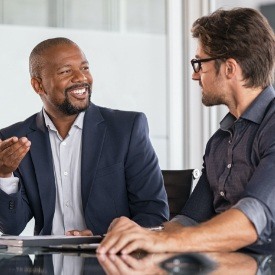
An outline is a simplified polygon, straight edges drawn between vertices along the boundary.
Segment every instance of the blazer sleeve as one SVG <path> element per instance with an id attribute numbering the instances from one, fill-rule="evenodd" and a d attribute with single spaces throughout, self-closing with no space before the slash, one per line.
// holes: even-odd
<path id="1" fill-rule="evenodd" d="M 136 222 L 142 226 L 149 227 L 161 224 L 169 218 L 169 211 L 166 191 L 165 191 L 162 174 L 158 163 L 158 159 L 149 138 L 149 131 L 146 116 L 142 113 L 137 113 L 133 125 L 130 140 L 129 148 L 125 164 L 125 170 L 127 189 L 129 201 L 129 206 L 132 218 Z"/>
<path id="2" fill-rule="evenodd" d="M 25 193 L 25 190 L 22 183 L 18 170 L 15 171 L 15 176 L 19 177 L 19 188 L 18 192 L 8 195 L 2 190 L 0 190 L 0 231 L 3 233 L 13 235 L 19 235 L 24 229 L 29 220 L 33 217 L 32 216 L 27 197 Z M 0 131 L 0 137 L 2 140 L 6 139 Z"/>

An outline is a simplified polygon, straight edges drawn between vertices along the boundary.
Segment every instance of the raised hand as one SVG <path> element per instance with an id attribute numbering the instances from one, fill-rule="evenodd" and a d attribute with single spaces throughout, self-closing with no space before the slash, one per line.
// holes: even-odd
<path id="1" fill-rule="evenodd" d="M 12 172 L 13 172 L 17 169 L 20 163 L 30 149 L 31 143 L 26 137 L 19 138 L 15 137 L 10 138 L 3 141 L 0 138 L 0 177 L 4 178 L 12 176 Z"/>

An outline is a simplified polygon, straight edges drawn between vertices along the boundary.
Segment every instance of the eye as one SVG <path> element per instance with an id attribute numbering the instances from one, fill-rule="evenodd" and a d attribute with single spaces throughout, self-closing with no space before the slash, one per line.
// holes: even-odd
<path id="1" fill-rule="evenodd" d="M 81 70 L 88 71 L 89 71 L 89 66 L 83 66 L 81 69 Z"/>
<path id="2" fill-rule="evenodd" d="M 58 73 L 60 74 L 68 74 L 72 71 L 69 69 L 65 70 L 63 70 Z"/>

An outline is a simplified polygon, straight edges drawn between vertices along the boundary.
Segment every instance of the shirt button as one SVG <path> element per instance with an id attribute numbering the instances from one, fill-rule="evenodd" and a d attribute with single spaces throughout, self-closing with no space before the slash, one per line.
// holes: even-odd
<path id="1" fill-rule="evenodd" d="M 62 142 L 62 144 L 64 147 L 67 143 L 66 142 Z"/>
<path id="2" fill-rule="evenodd" d="M 67 176 L 68 174 L 67 170 L 66 172 L 65 170 L 64 175 Z"/>
<path id="3" fill-rule="evenodd" d="M 69 201 L 67 201 L 65 205 L 67 206 L 65 207 L 69 207 Z"/>
<path id="4" fill-rule="evenodd" d="M 228 143 L 231 144 L 232 142 L 232 140 L 229 140 Z"/>
<path id="5" fill-rule="evenodd" d="M 228 163 L 227 168 L 230 169 L 232 165 L 230 163 L 229 165 Z"/>
<path id="6" fill-rule="evenodd" d="M 220 191 L 220 194 L 223 198 L 225 195 L 223 191 Z"/>

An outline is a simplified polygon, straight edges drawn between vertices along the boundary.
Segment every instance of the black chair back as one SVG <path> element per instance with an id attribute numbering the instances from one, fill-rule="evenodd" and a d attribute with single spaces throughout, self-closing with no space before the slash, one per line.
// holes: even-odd
<path id="1" fill-rule="evenodd" d="M 170 219 L 179 214 L 181 210 L 185 204 L 190 195 L 193 185 L 193 180 L 201 175 L 199 169 L 187 169 L 185 170 L 162 170 L 163 180 L 164 178 L 164 184 L 168 197 L 168 202 L 170 210 Z"/>

